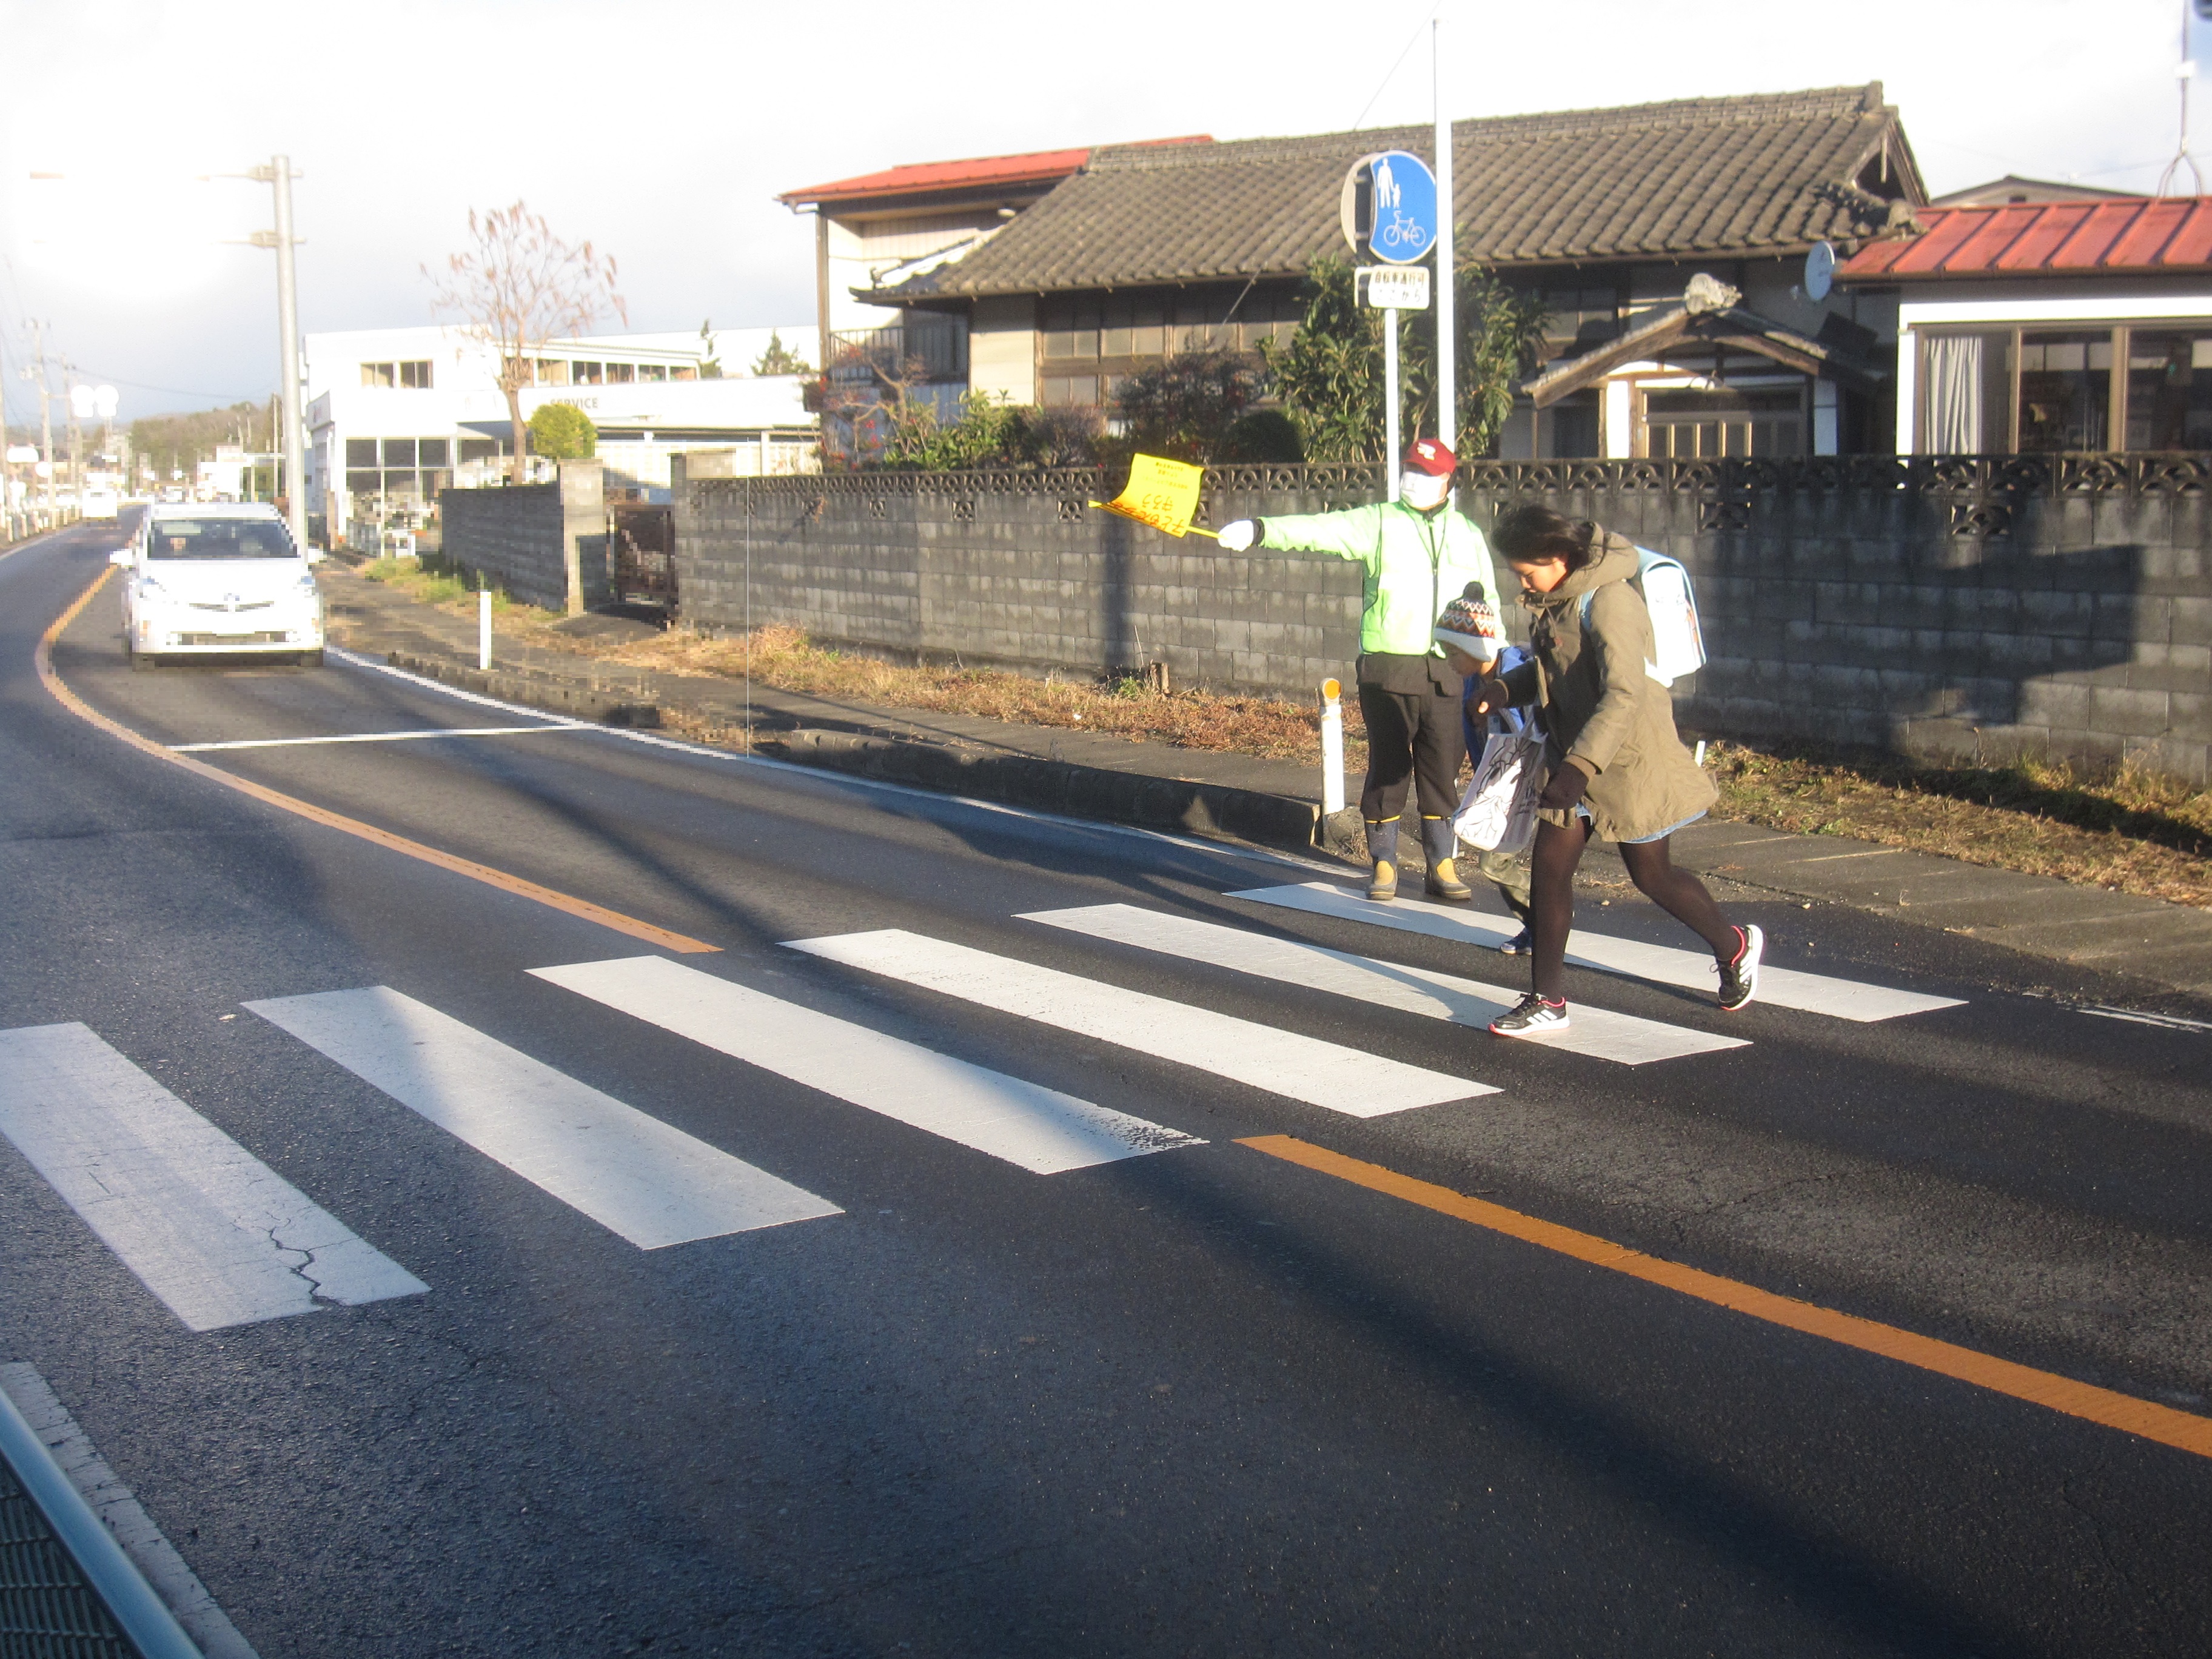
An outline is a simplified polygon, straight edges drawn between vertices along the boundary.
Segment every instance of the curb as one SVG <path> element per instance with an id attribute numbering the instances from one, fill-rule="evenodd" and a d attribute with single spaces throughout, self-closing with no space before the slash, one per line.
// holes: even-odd
<path id="1" fill-rule="evenodd" d="M 1067 816 L 1249 843 L 1291 852 L 1343 851 L 1346 829 L 1310 801 L 1260 792 L 857 730 L 773 726 L 756 738 L 755 750 L 791 763 Z M 662 726 L 662 706 L 623 692 L 534 670 L 481 670 L 451 659 L 392 650 L 390 665 L 465 690 L 611 726 L 652 729 Z"/>

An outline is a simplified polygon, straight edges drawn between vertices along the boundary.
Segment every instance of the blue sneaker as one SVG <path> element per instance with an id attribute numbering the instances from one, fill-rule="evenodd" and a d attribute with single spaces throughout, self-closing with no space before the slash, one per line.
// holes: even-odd
<path id="1" fill-rule="evenodd" d="M 1510 956 L 1522 956 L 1533 953 L 1533 939 L 1531 931 L 1524 926 L 1517 934 L 1499 943 L 1496 947 L 1500 953 Z"/>

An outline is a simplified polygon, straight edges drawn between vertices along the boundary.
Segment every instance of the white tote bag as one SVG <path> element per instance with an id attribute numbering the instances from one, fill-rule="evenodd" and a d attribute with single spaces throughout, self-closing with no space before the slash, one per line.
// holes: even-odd
<path id="1" fill-rule="evenodd" d="M 1454 818 L 1458 838 L 1480 849 L 1516 856 L 1528 847 L 1535 830 L 1537 799 L 1542 787 L 1544 738 L 1532 728 L 1518 733 L 1492 734 Z"/>

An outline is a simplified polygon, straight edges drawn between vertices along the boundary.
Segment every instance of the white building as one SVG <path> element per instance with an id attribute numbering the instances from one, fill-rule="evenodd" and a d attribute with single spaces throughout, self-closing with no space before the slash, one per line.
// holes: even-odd
<path id="1" fill-rule="evenodd" d="M 309 511 L 327 515 L 333 541 L 359 522 L 424 521 L 441 489 L 502 483 L 512 438 L 507 400 L 496 384 L 497 352 L 450 326 L 310 333 L 305 340 Z M 716 331 L 711 339 L 682 332 L 588 337 L 550 342 L 534 356 L 534 382 L 520 394 L 525 420 L 544 403 L 574 403 L 592 420 L 610 489 L 635 488 L 647 500 L 666 500 L 672 455 L 699 449 L 735 450 L 738 473 L 811 471 L 818 466 L 816 418 L 802 407 L 803 375 L 754 376 L 750 370 L 775 336 L 807 356 L 814 328 L 803 323 L 780 329 Z"/>

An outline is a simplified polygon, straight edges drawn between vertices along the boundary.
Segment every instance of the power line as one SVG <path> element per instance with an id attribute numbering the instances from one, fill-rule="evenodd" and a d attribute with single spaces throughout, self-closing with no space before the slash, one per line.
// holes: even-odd
<path id="1" fill-rule="evenodd" d="M 1391 82 L 1430 21 L 1430 17 L 1424 16 L 1387 73 L 1351 125 L 1352 129 L 1357 130 Z"/>

